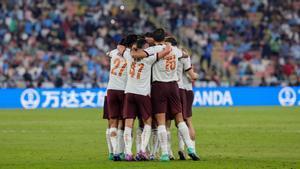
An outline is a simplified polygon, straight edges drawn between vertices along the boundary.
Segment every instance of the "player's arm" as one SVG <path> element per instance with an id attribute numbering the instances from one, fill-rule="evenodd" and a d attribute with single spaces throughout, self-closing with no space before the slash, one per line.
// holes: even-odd
<path id="1" fill-rule="evenodd" d="M 157 48 L 155 48 L 155 45 L 154 47 L 150 47 L 144 50 L 142 49 L 138 49 L 133 47 L 133 50 L 131 50 L 131 56 L 136 59 L 141 59 L 149 56 L 150 55 L 157 53 Z M 166 46 L 162 51 L 158 52 L 157 56 L 159 57 L 157 58 L 161 58 L 169 54 L 171 50 L 171 47 L 170 46 Z"/>
<path id="2" fill-rule="evenodd" d="M 171 45 L 167 44 L 169 45 L 166 45 L 166 46 L 161 52 L 157 53 L 157 60 L 161 59 L 162 58 L 163 58 L 168 55 L 171 51 L 172 50 Z"/>
<path id="3" fill-rule="evenodd" d="M 135 43 L 132 47 L 132 49 L 130 53 L 132 57 L 132 58 L 137 59 L 141 59 L 145 58 L 149 56 L 148 52 L 142 49 L 138 49 L 136 46 L 136 45 Z"/>
<path id="4" fill-rule="evenodd" d="M 194 71 L 192 67 L 191 67 L 186 70 L 184 71 L 187 73 L 188 77 L 191 81 L 195 81 L 195 80 L 199 79 L 199 75 L 195 72 Z"/>
<path id="5" fill-rule="evenodd" d="M 186 58 L 190 56 L 188 50 L 186 48 L 182 48 L 182 58 Z"/>
<path id="6" fill-rule="evenodd" d="M 133 48 L 130 53 L 133 58 L 136 59 L 142 59 L 148 57 L 149 55 L 147 52 L 141 49 L 139 49 Z"/>
<path id="7" fill-rule="evenodd" d="M 189 80 L 193 82 L 194 81 L 198 79 L 199 77 L 199 75 L 195 72 L 194 71 L 193 67 L 191 63 L 191 59 L 189 57 L 187 58 L 182 58 L 183 65 L 188 78 L 189 78 Z"/>
<path id="8" fill-rule="evenodd" d="M 168 55 L 171 51 L 171 46 L 166 46 L 164 50 L 158 53 L 153 54 L 148 57 L 143 60 L 145 60 L 150 64 L 152 64 L 159 60 L 159 59 L 167 57 Z"/>

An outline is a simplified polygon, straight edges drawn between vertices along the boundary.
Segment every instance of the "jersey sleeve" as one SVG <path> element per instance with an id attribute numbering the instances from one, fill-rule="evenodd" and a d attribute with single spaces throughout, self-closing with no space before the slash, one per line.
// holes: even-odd
<path id="1" fill-rule="evenodd" d="M 118 50 L 117 49 L 113 49 L 115 50 L 112 50 L 106 53 L 108 57 L 112 57 L 118 54 Z"/>
<path id="2" fill-rule="evenodd" d="M 182 58 L 183 57 L 183 53 L 182 50 L 176 47 L 172 47 L 172 50 L 177 58 Z"/>
<path id="3" fill-rule="evenodd" d="M 146 63 L 150 65 L 152 65 L 157 59 L 157 54 L 152 55 L 148 56 L 150 57 L 144 58 Z"/>
<path id="4" fill-rule="evenodd" d="M 164 46 L 162 45 L 155 45 L 157 46 L 153 46 L 145 49 L 143 50 L 149 55 L 147 56 L 153 55 L 163 50 Z"/>
<path id="5" fill-rule="evenodd" d="M 183 64 L 184 71 L 187 71 L 191 69 L 192 65 L 191 66 L 191 61 L 190 57 L 186 58 L 182 58 L 181 60 Z"/>

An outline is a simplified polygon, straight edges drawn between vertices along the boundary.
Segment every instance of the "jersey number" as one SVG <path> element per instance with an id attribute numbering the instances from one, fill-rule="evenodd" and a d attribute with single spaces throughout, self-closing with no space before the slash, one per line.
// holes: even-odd
<path id="1" fill-rule="evenodd" d="M 117 59 L 114 60 L 114 66 L 111 71 L 111 74 L 115 75 L 122 76 L 123 73 L 127 65 L 127 64 L 125 61 L 124 63 L 121 67 L 118 74 L 117 72 L 116 74 L 116 69 L 118 69 L 121 63 L 121 60 L 117 58 Z"/>
<path id="2" fill-rule="evenodd" d="M 130 73 L 129 71 L 130 75 L 131 78 L 132 76 L 132 79 L 135 75 L 135 71 L 138 64 L 138 71 L 136 77 L 138 79 L 140 79 L 142 71 L 144 67 L 144 64 L 143 63 L 137 64 L 136 62 L 132 62 L 130 69 Z"/>
<path id="3" fill-rule="evenodd" d="M 175 70 L 176 66 L 176 57 L 173 55 L 170 56 L 165 58 L 166 62 L 165 69 L 166 67 L 166 71 Z"/>

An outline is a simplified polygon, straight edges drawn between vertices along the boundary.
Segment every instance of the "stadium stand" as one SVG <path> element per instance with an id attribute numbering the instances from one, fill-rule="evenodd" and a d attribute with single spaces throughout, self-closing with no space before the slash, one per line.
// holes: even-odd
<path id="1" fill-rule="evenodd" d="M 240 1 L 228 0 L 187 0 L 165 1 L 162 5 L 160 0 L 146 0 L 152 7 L 146 9 L 153 9 L 155 17 L 168 25 L 171 32 L 175 32 L 194 52 L 199 57 L 194 57 L 194 64 L 201 76 L 202 83 L 196 84 L 202 86 L 264 86 L 289 85 L 294 86 L 300 84 L 300 76 L 299 72 L 300 60 L 300 17 L 300 2 L 290 0 L 286 1 L 274 0 L 244 0 Z"/>
<path id="2" fill-rule="evenodd" d="M 185 47 L 190 48 L 193 52 L 193 63 L 196 70 L 200 75 L 201 79 L 194 84 L 198 86 L 283 86 L 288 85 L 293 86 L 300 85 L 300 2 L 291 0 L 282 1 L 278 0 L 244 0 L 240 1 L 226 0 L 178 0 L 172 1 L 146 0 L 138 1 L 145 6 L 143 12 L 137 8 L 129 8 L 120 0 L 109 1 L 105 0 L 72 1 L 62 0 L 11 0 L 1 2 L 0 7 L 0 88 L 53 87 L 104 87 L 108 80 L 109 62 L 105 55 L 107 51 L 115 47 L 116 42 L 120 41 L 122 34 L 133 32 L 138 34 L 153 30 L 156 22 L 161 23 L 182 42 Z"/>
<path id="3" fill-rule="evenodd" d="M 101 87 L 105 86 L 108 80 L 109 72 L 109 60 L 105 57 L 105 53 L 114 48 L 124 32 L 133 32 L 140 33 L 153 30 L 153 25 L 145 17 L 141 15 L 138 9 L 127 9 L 123 6 L 121 0 L 110 1 L 104 0 L 76 1 L 58 0 L 47 1 L 43 0 L 33 1 L 19 1 L 4 1 L 7 3 L 1 3 L 0 10 L 0 41 L 1 45 L 0 50 L 0 87 L 5 88 L 44 87 L 48 88 L 55 87 Z"/>

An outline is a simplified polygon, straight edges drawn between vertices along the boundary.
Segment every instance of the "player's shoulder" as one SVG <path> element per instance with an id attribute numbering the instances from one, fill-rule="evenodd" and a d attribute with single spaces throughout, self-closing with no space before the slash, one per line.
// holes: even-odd
<path id="1" fill-rule="evenodd" d="M 175 52 L 179 51 L 183 51 L 181 49 L 176 46 L 171 46 L 172 50 L 173 51 L 177 51 Z"/>
<path id="2" fill-rule="evenodd" d="M 107 53 L 108 56 L 111 57 L 117 56 L 119 52 L 118 49 L 114 49 L 108 52 Z"/>
<path id="3" fill-rule="evenodd" d="M 125 55 L 130 55 L 131 48 L 130 50 L 130 48 L 126 48 L 123 54 L 123 55 L 127 54 Z"/>
<path id="4" fill-rule="evenodd" d="M 172 47 L 172 51 L 174 54 L 181 55 L 182 55 L 183 52 L 182 49 L 181 49 L 176 46 L 172 46 L 171 49 Z"/>

